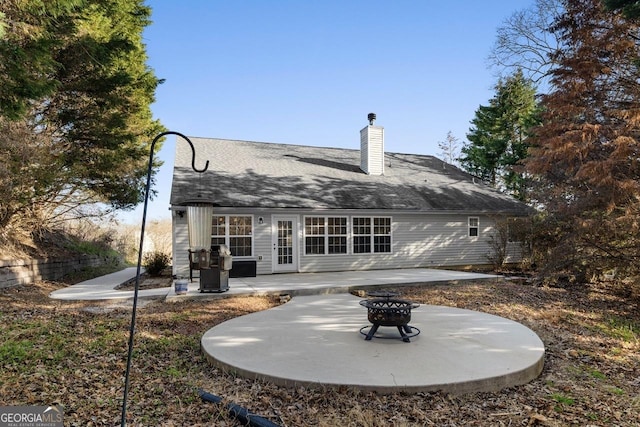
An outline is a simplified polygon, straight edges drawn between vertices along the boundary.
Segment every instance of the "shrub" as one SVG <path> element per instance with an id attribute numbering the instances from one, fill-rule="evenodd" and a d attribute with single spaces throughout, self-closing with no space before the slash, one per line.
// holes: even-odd
<path id="1" fill-rule="evenodd" d="M 147 273 L 152 276 L 157 276 L 161 275 L 162 271 L 170 265 L 170 258 L 168 254 L 161 252 L 152 252 L 144 255 L 143 264 L 146 269 Z"/>

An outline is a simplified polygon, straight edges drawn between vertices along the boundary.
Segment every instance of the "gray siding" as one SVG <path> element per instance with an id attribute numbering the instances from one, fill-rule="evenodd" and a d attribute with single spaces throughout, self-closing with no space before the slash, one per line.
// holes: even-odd
<path id="1" fill-rule="evenodd" d="M 392 254 L 309 255 L 304 255 L 304 246 L 300 247 L 300 272 L 353 270 L 456 266 L 488 263 L 487 256 L 489 252 L 488 238 L 492 228 L 492 222 L 486 217 L 480 217 L 480 235 L 476 237 L 468 237 L 467 215 L 392 215 Z"/>
<path id="2" fill-rule="evenodd" d="M 489 216 L 460 214 L 380 214 L 344 212 L 321 213 L 309 211 L 296 213 L 299 225 L 298 242 L 298 264 L 300 272 L 309 272 L 430 267 L 445 267 L 489 264 L 488 256 L 490 252 L 489 239 L 493 229 L 494 222 Z M 345 255 L 305 255 L 303 237 L 304 215 L 319 216 L 347 216 L 350 225 L 352 216 L 390 216 L 392 220 L 392 254 L 351 254 L 351 239 L 348 240 L 349 253 Z M 271 274 L 273 260 L 272 213 L 254 213 L 254 255 L 251 259 L 257 260 L 257 274 Z M 186 218 L 174 217 L 174 274 L 188 275 L 188 235 Z M 469 237 L 468 216 L 477 216 L 479 220 L 479 237 Z M 513 243 L 509 250 L 510 260 L 517 260 L 519 255 Z M 226 210 L 225 214 L 235 214 Z M 258 222 L 262 217 L 262 225 Z"/>
<path id="3" fill-rule="evenodd" d="M 254 257 L 241 259 L 257 260 L 257 274 L 271 274 L 272 267 L 271 228 L 271 215 L 255 214 L 253 218 L 254 224 Z M 182 219 L 174 213 L 172 218 L 173 224 L 173 274 L 186 277 L 189 277 L 189 269 L 188 253 L 189 245 L 187 216 L 185 212 Z M 263 224 L 258 223 L 259 217 L 263 217 Z M 248 214 L 243 211 L 242 215 Z M 195 277 L 199 274 L 194 273 Z M 218 213 L 214 211 L 214 215 Z"/>
<path id="4" fill-rule="evenodd" d="M 486 217 L 480 217 L 480 231 L 478 237 L 469 237 L 468 220 L 468 215 L 420 215 L 418 216 L 394 216 L 396 227 L 394 234 L 394 255 L 403 268 L 413 267 L 452 266 L 461 265 L 486 264 L 489 249 L 488 242 L 488 234 L 493 226 Z"/>
<path id="5" fill-rule="evenodd" d="M 271 231 L 271 221 L 272 223 L 271 215 L 265 214 L 256 214 L 254 218 L 255 219 L 254 234 L 255 238 L 254 245 L 254 258 L 256 261 L 257 274 L 271 274 L 272 270 L 272 259 L 273 253 Z M 258 224 L 258 218 L 263 217 L 263 224 Z"/>
<path id="6" fill-rule="evenodd" d="M 523 257 L 523 250 L 522 246 L 520 242 L 509 242 L 507 244 L 506 257 L 505 262 L 510 263 L 516 263 L 522 261 Z"/>

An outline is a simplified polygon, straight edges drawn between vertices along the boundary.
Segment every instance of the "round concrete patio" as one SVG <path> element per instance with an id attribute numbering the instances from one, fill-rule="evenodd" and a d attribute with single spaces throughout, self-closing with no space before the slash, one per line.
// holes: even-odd
<path id="1" fill-rule="evenodd" d="M 236 318 L 216 326 L 205 333 L 201 341 L 204 353 L 214 365 L 248 378 L 256 378 L 287 386 L 298 385 L 332 387 L 345 386 L 384 393 L 399 391 L 414 392 L 439 390 L 456 394 L 481 391 L 492 391 L 529 382 L 541 373 L 544 361 L 544 344 L 534 332 L 517 322 L 484 313 L 448 307 L 423 305 L 413 310 L 411 324 L 422 332 L 408 343 L 402 341 L 396 328 L 382 326 L 372 341 L 366 341 L 359 330 L 368 324 L 366 309 L 358 305 L 361 299 L 350 294 L 295 296 L 290 302 L 272 309 Z"/>

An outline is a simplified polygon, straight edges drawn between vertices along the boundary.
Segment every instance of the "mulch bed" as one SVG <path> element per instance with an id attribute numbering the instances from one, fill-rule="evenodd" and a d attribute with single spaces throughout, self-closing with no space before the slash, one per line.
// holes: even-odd
<path id="1" fill-rule="evenodd" d="M 622 298 L 601 287 L 551 288 L 512 283 L 463 283 L 398 288 L 403 297 L 424 304 L 444 305 L 487 312 L 521 322 L 539 335 L 546 345 L 545 367 L 540 377 L 527 384 L 493 393 L 479 393 L 457 396 L 441 393 L 395 394 L 381 395 L 356 391 L 346 387 L 337 389 L 287 388 L 235 376 L 210 367 L 199 347 L 201 335 L 213 326 L 231 318 L 279 305 L 279 299 L 258 297 L 231 297 L 210 301 L 152 302 L 139 309 L 127 418 L 130 426 L 240 426 L 221 406 L 203 402 L 197 395 L 200 388 L 243 406 L 282 426 L 553 426 L 640 426 L 640 313 L 637 299 Z M 0 397 L 2 405 L 64 405 L 65 426 L 119 426 L 130 314 L 130 309 L 94 310 L 107 302 L 67 302 L 48 299 L 49 292 L 65 285 L 60 283 L 44 282 L 33 285 L 0 290 L 2 341 L 0 345 Z M 268 358 L 268 353 L 254 356 Z"/>
<path id="2" fill-rule="evenodd" d="M 169 275 L 154 276 L 150 276 L 149 274 L 144 273 L 140 275 L 138 290 L 154 289 L 172 286 L 173 282 L 173 278 Z M 117 290 L 128 291 L 133 291 L 135 288 L 136 279 L 134 278 L 116 287 Z"/>

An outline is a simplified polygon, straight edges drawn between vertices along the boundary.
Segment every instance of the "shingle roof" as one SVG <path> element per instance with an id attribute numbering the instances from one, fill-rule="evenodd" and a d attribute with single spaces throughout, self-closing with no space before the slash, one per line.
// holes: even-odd
<path id="1" fill-rule="evenodd" d="M 209 169 L 200 175 L 191 169 L 192 154 L 189 145 L 183 141 L 177 141 L 170 203 L 175 206 L 198 202 L 206 202 L 225 207 L 340 209 L 402 210 L 425 212 L 450 211 L 525 214 L 528 208 L 514 199 L 493 189 L 459 169 L 432 156 L 391 153 L 385 153 L 385 174 L 381 176 L 367 175 L 360 170 L 360 150 L 190 137 L 196 151 L 196 167 L 201 168 L 206 160 L 210 161 Z"/>

